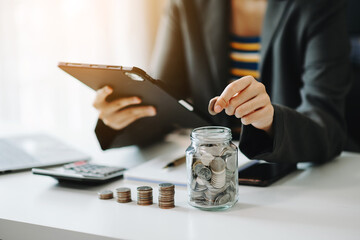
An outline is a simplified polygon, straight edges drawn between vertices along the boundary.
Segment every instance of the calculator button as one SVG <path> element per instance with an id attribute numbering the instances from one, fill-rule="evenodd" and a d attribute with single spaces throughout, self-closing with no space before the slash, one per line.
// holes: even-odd
<path id="1" fill-rule="evenodd" d="M 83 165 L 87 163 L 86 161 L 79 161 L 74 163 L 75 166 L 79 166 Z"/>

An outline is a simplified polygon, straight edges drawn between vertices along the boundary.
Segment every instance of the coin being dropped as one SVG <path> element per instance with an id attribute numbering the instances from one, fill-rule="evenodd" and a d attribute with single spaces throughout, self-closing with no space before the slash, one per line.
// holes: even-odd
<path id="1" fill-rule="evenodd" d="M 208 111 L 211 115 L 215 115 L 217 114 L 214 110 L 214 106 L 216 102 L 219 97 L 215 97 L 211 99 L 208 106 Z"/>
<path id="2" fill-rule="evenodd" d="M 102 200 L 107 199 L 112 199 L 113 197 L 113 192 L 110 190 L 105 190 L 98 192 L 99 199 L 104 199 Z"/>

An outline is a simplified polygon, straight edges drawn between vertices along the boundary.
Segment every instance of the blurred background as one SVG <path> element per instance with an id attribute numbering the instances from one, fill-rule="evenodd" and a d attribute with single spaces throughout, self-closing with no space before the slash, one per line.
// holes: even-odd
<path id="1" fill-rule="evenodd" d="M 0 0 L 0 130 L 2 135 L 13 134 L 15 130 L 20 133 L 29 132 L 42 132 L 49 133 L 72 142 L 76 145 L 81 145 L 80 139 L 89 138 L 89 143 L 97 143 L 93 132 L 97 119 L 97 113 L 92 107 L 92 102 L 95 96 L 94 92 L 61 70 L 56 66 L 59 61 L 135 66 L 148 70 L 158 24 L 163 10 L 165 0 L 30 0 Z"/>
<path id="2" fill-rule="evenodd" d="M 92 106 L 95 93 L 72 77 L 68 75 L 56 66 L 59 61 L 130 66 L 138 66 L 148 71 L 158 25 L 163 11 L 166 0 L 7 0 L 0 0 L 0 134 L 3 136 L 29 132 L 40 132 L 49 133 L 64 139 L 76 146 L 80 145 L 85 149 L 89 149 L 88 143 L 100 150 L 93 131 L 97 120 L 97 113 Z M 359 107 L 358 93 L 360 88 L 360 21 L 359 16 L 360 0 L 349 0 L 348 13 L 348 22 L 352 45 L 352 59 L 354 70 L 354 85 L 347 101 L 347 117 L 350 135 L 360 143 L 360 114 L 353 110 Z M 84 139 L 90 140 L 85 143 Z"/>

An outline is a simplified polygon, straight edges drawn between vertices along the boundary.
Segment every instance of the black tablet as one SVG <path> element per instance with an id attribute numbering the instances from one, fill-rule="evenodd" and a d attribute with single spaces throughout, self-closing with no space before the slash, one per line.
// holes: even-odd
<path id="1" fill-rule="evenodd" d="M 193 106 L 188 102 L 173 95 L 164 82 L 152 78 L 144 71 L 135 67 L 128 67 L 90 64 L 72 63 L 60 62 L 57 66 L 95 91 L 107 85 L 113 89 L 113 93 L 105 100 L 110 101 L 120 97 L 126 97 L 137 96 L 142 99 L 142 105 L 153 105 L 157 110 L 157 114 L 155 117 L 143 118 L 130 125 L 127 129 L 128 132 L 132 128 L 135 135 L 134 131 L 141 133 L 142 129 L 147 128 L 145 132 L 155 136 L 166 133 L 176 128 L 193 128 L 212 124 L 207 114 L 200 111 Z"/>

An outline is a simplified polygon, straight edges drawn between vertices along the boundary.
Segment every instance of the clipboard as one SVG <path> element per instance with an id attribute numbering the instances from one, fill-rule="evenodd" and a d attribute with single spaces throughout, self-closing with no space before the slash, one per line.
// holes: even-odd
<path id="1" fill-rule="evenodd" d="M 141 105 L 153 105 L 157 110 L 157 115 L 153 117 L 139 119 L 130 125 L 125 129 L 131 136 L 131 138 L 137 138 L 142 136 L 145 131 L 147 135 L 156 136 L 163 135 L 178 128 L 194 128 L 213 124 L 207 113 L 201 111 L 185 100 L 175 96 L 165 83 L 159 80 L 154 79 L 141 69 L 136 67 L 128 67 L 109 65 L 75 63 L 61 62 L 57 66 L 95 91 L 107 85 L 113 89 L 113 93 L 105 100 L 111 101 L 120 97 L 128 97 L 137 96 L 142 99 Z"/>

